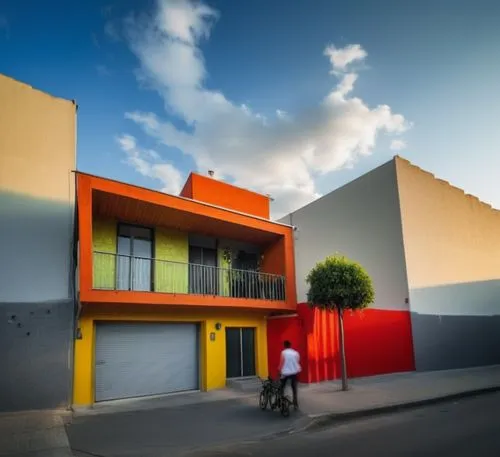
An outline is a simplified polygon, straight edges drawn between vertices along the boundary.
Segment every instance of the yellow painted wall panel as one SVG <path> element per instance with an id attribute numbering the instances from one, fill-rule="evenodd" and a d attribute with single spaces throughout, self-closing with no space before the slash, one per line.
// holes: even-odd
<path id="1" fill-rule="evenodd" d="M 155 263 L 155 291 L 167 293 L 188 293 L 188 277 L 189 243 L 187 234 L 179 231 L 157 228 L 155 235 L 155 258 L 157 259 Z"/>
<path id="2" fill-rule="evenodd" d="M 83 338 L 75 340 L 74 354 L 73 387 L 73 403 L 76 405 L 91 405 L 94 401 L 94 397 L 93 393 L 94 387 L 94 355 L 95 329 L 93 320 L 86 317 L 79 320 L 79 327 Z"/>
<path id="3" fill-rule="evenodd" d="M 116 260 L 117 236 L 117 226 L 116 221 L 110 219 L 96 218 L 93 221 L 92 234 L 94 255 L 93 253 L 93 286 L 100 289 L 114 289 L 116 278 Z"/>

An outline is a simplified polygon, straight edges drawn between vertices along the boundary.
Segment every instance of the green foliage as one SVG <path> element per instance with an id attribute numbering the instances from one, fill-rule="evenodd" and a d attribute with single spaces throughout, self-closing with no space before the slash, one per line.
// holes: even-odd
<path id="1" fill-rule="evenodd" d="M 225 247 L 222 255 L 223 260 L 227 266 L 227 268 L 231 268 L 232 264 L 233 257 L 233 253 L 230 247 Z"/>
<path id="2" fill-rule="evenodd" d="M 309 305 L 331 310 L 359 310 L 364 308 L 374 301 L 375 295 L 371 278 L 361 265 L 342 256 L 328 256 L 324 261 L 318 263 L 310 272 L 306 280 L 309 285 L 309 289 L 307 297 Z"/>

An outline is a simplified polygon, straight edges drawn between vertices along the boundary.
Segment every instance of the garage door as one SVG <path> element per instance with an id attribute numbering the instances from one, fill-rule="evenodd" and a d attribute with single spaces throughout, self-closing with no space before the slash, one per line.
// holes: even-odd
<path id="1" fill-rule="evenodd" d="M 198 361 L 198 326 L 194 324 L 124 323 L 98 323 L 96 328 L 95 361 L 95 400 L 100 401 L 160 394 L 199 389 Z"/>

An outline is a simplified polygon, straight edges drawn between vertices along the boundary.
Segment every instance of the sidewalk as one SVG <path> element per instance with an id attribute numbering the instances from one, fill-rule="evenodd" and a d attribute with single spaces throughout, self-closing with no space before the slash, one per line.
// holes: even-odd
<path id="1" fill-rule="evenodd" d="M 222 402 L 230 400 L 239 400 L 251 397 L 253 401 L 255 397 L 255 392 L 240 392 L 229 389 L 221 389 L 207 392 L 192 392 L 131 399 L 118 400 L 99 403 L 90 408 L 86 407 L 81 408 L 75 407 L 73 415 L 74 418 L 84 417 L 150 410 L 166 408 L 185 407 L 191 405 L 196 405 L 215 402 Z"/>
<path id="2" fill-rule="evenodd" d="M 100 406 L 89 411 L 80 411 L 75 414 L 73 421 L 67 428 L 69 439 L 75 456 L 95 455 L 109 457 L 152 457 L 181 455 L 186 452 L 236 443 L 261 440 L 322 426 L 332 422 L 381 412 L 410 405 L 414 406 L 447 398 L 500 388 L 500 366 L 483 368 L 423 373 L 409 373 L 350 380 L 351 389 L 347 392 L 340 391 L 340 382 L 330 382 L 313 385 L 302 385 L 299 390 L 301 411 L 284 420 L 277 412 L 263 412 L 258 409 L 257 392 L 250 394 L 224 390 L 215 392 L 197 393 L 138 401 L 118 402 Z"/>
<path id="3" fill-rule="evenodd" d="M 277 412 L 263 412 L 259 410 L 257 392 L 247 393 L 226 389 L 218 391 L 193 393 L 156 398 L 105 403 L 88 410 L 77 410 L 72 417 L 63 411 L 53 411 L 0 414 L 0 456 L 21 457 L 67 457 L 71 456 L 138 457 L 176 456 L 189 451 L 234 443 L 260 440 L 316 428 L 338 421 L 390 411 L 396 409 L 474 394 L 500 388 L 500 366 L 460 370 L 420 373 L 407 373 L 350 380 L 350 391 L 341 392 L 339 382 L 329 382 L 312 385 L 301 385 L 299 390 L 301 411 L 284 420 Z M 71 454 L 69 443 L 74 450 Z"/>
<path id="4" fill-rule="evenodd" d="M 70 449 L 69 444 L 64 425 L 66 421 L 70 419 L 70 413 L 62 411 L 34 411 L 30 412 L 0 414 L 0 456 L 19 457 L 70 457 L 73 455 Z"/>
<path id="5" fill-rule="evenodd" d="M 493 366 L 467 369 L 430 372 L 396 374 L 350 380 L 349 385 L 350 389 L 346 392 L 341 392 L 341 386 L 339 382 L 329 382 L 302 387 L 301 393 L 301 410 L 307 414 L 311 421 L 307 428 L 323 425 L 334 421 L 387 412 L 403 408 L 419 406 L 431 403 L 500 389 L 500 366 Z"/>

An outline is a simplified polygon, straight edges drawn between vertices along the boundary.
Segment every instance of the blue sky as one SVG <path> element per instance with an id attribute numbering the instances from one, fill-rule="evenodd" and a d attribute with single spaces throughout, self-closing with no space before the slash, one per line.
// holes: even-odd
<path id="1" fill-rule="evenodd" d="M 351 1 L 303 0 L 217 0 L 193 3 L 186 0 L 45 1 L 9 0 L 0 3 L 0 72 L 58 96 L 78 101 L 78 168 L 84 171 L 175 193 L 190 170 L 214 169 L 220 178 L 273 195 L 276 216 L 296 207 L 349 181 L 399 154 L 500 209 L 500 187 L 495 180 L 500 169 L 500 28 L 498 24 L 500 4 L 492 0 Z"/>

